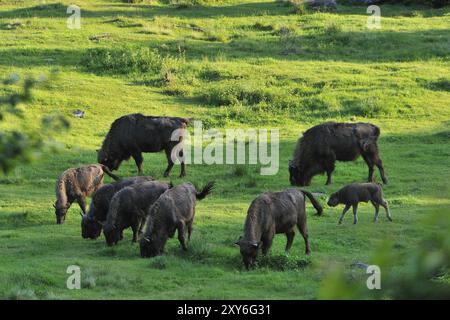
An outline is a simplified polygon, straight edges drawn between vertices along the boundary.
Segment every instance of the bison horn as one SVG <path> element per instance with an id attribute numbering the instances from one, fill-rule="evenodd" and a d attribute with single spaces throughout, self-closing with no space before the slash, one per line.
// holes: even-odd
<path id="1" fill-rule="evenodd" d="M 259 242 L 255 242 L 251 244 L 253 247 L 258 248 L 260 244 Z"/>
<path id="2" fill-rule="evenodd" d="M 81 210 L 80 213 L 80 214 L 82 218 L 84 218 L 84 214 Z"/>
<path id="3" fill-rule="evenodd" d="M 150 243 L 152 241 L 147 237 L 143 237 L 143 238 L 145 241 Z"/>

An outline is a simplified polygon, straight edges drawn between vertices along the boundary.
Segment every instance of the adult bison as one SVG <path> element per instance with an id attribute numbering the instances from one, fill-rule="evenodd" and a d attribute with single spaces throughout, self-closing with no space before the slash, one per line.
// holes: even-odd
<path id="1" fill-rule="evenodd" d="M 168 161 L 168 166 L 163 176 L 168 176 L 174 164 L 171 154 L 174 147 L 181 142 L 182 138 L 172 141 L 172 135 L 176 129 L 185 129 L 191 119 L 172 117 L 145 116 L 141 114 L 131 114 L 120 117 L 114 121 L 98 153 L 98 162 L 106 166 L 112 170 L 117 170 L 123 160 L 127 160 L 133 156 L 140 175 L 142 172 L 142 165 L 143 161 L 142 152 L 158 152 L 164 150 Z M 184 161 L 177 156 L 181 161 L 181 177 L 186 175 Z M 178 154 L 182 157 L 182 151 Z"/>
<path id="2" fill-rule="evenodd" d="M 387 184 L 388 180 L 384 172 L 382 161 L 379 156 L 377 141 L 380 134 L 380 129 L 375 125 L 368 123 L 343 123 L 329 122 L 312 127 L 307 130 L 302 137 L 298 140 L 293 159 L 289 161 L 289 168 L 291 185 L 298 185 L 302 186 L 309 185 L 313 176 L 325 172 L 327 173 L 327 180 L 326 184 L 331 184 L 332 178 L 332 174 L 335 168 L 335 161 L 355 161 L 361 154 L 369 168 L 369 172 L 368 181 L 373 183 L 374 165 L 378 166 L 383 183 Z"/>

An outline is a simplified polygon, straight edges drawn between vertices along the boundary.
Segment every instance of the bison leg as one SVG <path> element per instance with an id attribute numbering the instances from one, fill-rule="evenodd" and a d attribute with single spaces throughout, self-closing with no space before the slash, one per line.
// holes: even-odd
<path id="1" fill-rule="evenodd" d="M 384 184 L 388 184 L 388 179 L 385 175 L 383 164 L 381 159 L 377 158 L 377 161 L 375 163 L 379 170 L 380 174 L 381 177 Z"/>
<path id="2" fill-rule="evenodd" d="M 290 231 L 285 233 L 286 235 L 287 241 L 285 249 L 286 254 L 288 253 L 293 243 L 294 238 L 295 236 L 295 232 L 294 230 L 290 230 Z"/>
<path id="3" fill-rule="evenodd" d="M 138 224 L 134 224 L 131 226 L 133 234 L 132 241 L 133 243 L 137 242 L 137 239 L 139 227 Z"/>
<path id="4" fill-rule="evenodd" d="M 132 156 L 135 161 L 138 171 L 138 175 L 141 175 L 142 173 L 142 168 L 143 160 L 142 153 L 135 153 L 137 154 L 133 154 Z"/>
<path id="5" fill-rule="evenodd" d="M 326 185 L 330 185 L 332 182 L 332 173 L 333 173 L 335 169 L 335 165 L 336 157 L 334 153 L 331 153 L 326 156 L 327 161 L 324 166 L 327 174 L 327 178 Z"/>
<path id="6" fill-rule="evenodd" d="M 353 210 L 354 220 L 353 224 L 357 224 L 358 220 L 357 213 L 358 205 L 357 203 L 353 205 Z"/>
<path id="7" fill-rule="evenodd" d="M 379 204 L 377 202 L 373 201 L 371 201 L 371 202 L 375 208 L 375 211 L 374 222 L 377 222 L 379 214 Z"/>
<path id="8" fill-rule="evenodd" d="M 297 225 L 298 228 L 304 240 L 305 244 L 305 253 L 306 255 L 310 255 L 311 251 L 310 249 L 309 238 L 308 230 L 306 220 L 306 215 L 305 218 L 300 220 Z"/>
<path id="9" fill-rule="evenodd" d="M 350 209 L 350 205 L 346 205 L 339 219 L 338 223 L 341 224 L 342 224 L 344 216 L 345 216 L 346 212 Z"/>
<path id="10" fill-rule="evenodd" d="M 77 203 L 78 203 L 80 207 L 83 212 L 83 214 L 86 214 L 86 201 L 84 197 L 81 197 L 77 199 Z"/>
<path id="11" fill-rule="evenodd" d="M 181 161 L 181 167 L 180 178 L 183 177 L 187 176 L 186 175 L 186 171 L 184 159 L 182 163 Z"/>
<path id="12" fill-rule="evenodd" d="M 192 221 L 187 225 L 188 229 L 188 239 L 190 242 L 192 232 L 193 230 L 193 221 Z"/>
<path id="13" fill-rule="evenodd" d="M 185 226 L 184 222 L 180 222 L 179 226 L 178 227 L 178 239 L 183 250 L 186 251 L 187 251 L 187 249 L 185 241 Z"/>
<path id="14" fill-rule="evenodd" d="M 263 255 L 267 255 L 272 245 L 274 235 L 272 232 L 271 234 L 265 237 L 263 237 L 262 242 L 262 253 Z"/>
<path id="15" fill-rule="evenodd" d="M 393 221 L 390 213 L 389 207 L 387 201 L 383 199 L 381 205 L 382 206 L 383 206 L 386 212 L 387 217 L 389 221 Z"/>
<path id="16" fill-rule="evenodd" d="M 165 151 L 166 156 L 168 164 L 168 165 L 164 173 L 164 177 L 168 177 L 170 175 L 170 171 L 172 170 L 174 163 L 172 160 L 171 156 L 171 152 L 172 150 L 168 148 L 166 148 Z"/>
<path id="17" fill-rule="evenodd" d="M 368 182 L 373 182 L 374 180 L 374 176 L 373 178 L 374 172 L 374 162 L 370 155 L 364 154 L 362 154 L 363 158 L 365 161 L 369 169 L 368 178 Z"/>

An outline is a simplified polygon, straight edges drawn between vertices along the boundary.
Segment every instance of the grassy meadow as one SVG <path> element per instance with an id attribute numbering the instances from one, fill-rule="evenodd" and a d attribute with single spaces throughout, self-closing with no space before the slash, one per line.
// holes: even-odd
<path id="1" fill-rule="evenodd" d="M 0 298 L 29 299 L 313 299 L 330 297 L 326 291 L 329 274 L 339 270 L 357 284 L 365 286 L 367 275 L 353 264 L 357 262 L 372 264 L 375 248 L 390 247 L 396 256 L 406 257 L 428 236 L 442 230 L 442 225 L 423 223 L 432 211 L 449 216 L 450 139 L 450 10 L 398 5 L 381 5 L 381 29 L 368 30 L 366 7 L 339 5 L 336 12 L 305 11 L 285 2 L 260 0 L 234 1 L 206 1 L 199 5 L 172 1 L 129 3 L 114 0 L 36 1 L 0 0 L 0 76 L 4 78 L 12 74 L 36 76 L 55 74 L 48 85 L 34 88 L 32 102 L 23 106 L 24 118 L 8 115 L 0 124 L 2 130 L 20 129 L 37 135 L 39 131 L 39 119 L 48 114 L 61 114 L 70 121 L 70 129 L 54 135 L 59 151 L 45 151 L 31 165 L 18 165 L 9 175 L 0 175 Z M 176 238 L 169 241 L 164 256 L 151 259 L 140 259 L 138 245 L 132 244 L 130 229 L 116 247 L 107 247 L 103 238 L 87 240 L 81 238 L 79 207 L 73 204 L 63 225 L 56 225 L 53 207 L 55 181 L 60 173 L 70 167 L 96 162 L 96 152 L 114 119 L 135 112 L 146 114 L 191 117 L 203 121 L 204 128 L 278 128 L 280 132 L 280 170 L 275 176 L 260 176 L 260 165 L 187 165 L 187 178 L 179 179 L 179 165 L 173 168 L 171 180 L 176 184 L 191 180 L 198 186 L 215 179 L 216 191 L 197 205 L 193 236 L 187 252 L 181 252 Z M 297 231 L 290 255 L 284 255 L 285 235 L 276 236 L 269 258 L 261 259 L 259 267 L 248 272 L 243 268 L 238 248 L 234 244 L 242 232 L 246 211 L 251 201 L 264 190 L 277 191 L 289 187 L 288 161 L 292 156 L 296 141 L 308 127 L 330 120 L 372 122 L 381 128 L 380 151 L 390 183 L 383 188 L 395 222 L 388 222 L 382 210 L 378 224 L 372 222 L 374 210 L 371 204 L 360 204 L 358 225 L 352 225 L 352 214 L 348 212 L 343 225 L 336 225 L 342 207 L 329 208 L 323 195 L 324 216 L 315 216 L 309 201 L 307 207 L 312 256 L 305 258 L 303 241 Z M 316 176 L 307 190 L 328 195 L 350 182 L 366 181 L 367 167 L 362 159 L 350 163 L 337 163 L 332 186 L 325 186 L 326 176 Z M 165 154 L 145 154 L 144 173 L 161 179 L 166 166 Z M 68 265 L 80 265 L 82 273 L 82 290 L 67 290 Z M 66 9 L 71 3 L 81 7 L 81 29 L 68 29 Z M 132 160 L 123 164 L 116 174 L 124 177 L 136 175 L 136 168 Z M 392 272 L 399 275 L 409 271 L 400 263 L 392 262 Z M 19 88 L 0 86 L 0 97 Z M 85 111 L 85 118 L 73 117 L 72 112 L 78 109 Z"/>

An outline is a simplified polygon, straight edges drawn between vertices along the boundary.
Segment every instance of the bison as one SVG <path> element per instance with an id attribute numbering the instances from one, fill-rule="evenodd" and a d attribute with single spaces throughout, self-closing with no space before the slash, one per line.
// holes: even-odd
<path id="1" fill-rule="evenodd" d="M 353 207 L 354 220 L 354 224 L 358 223 L 357 213 L 358 203 L 371 201 L 375 209 L 374 223 L 378 220 L 379 210 L 380 205 L 386 210 L 386 214 L 389 221 L 392 221 L 392 219 L 387 201 L 383 199 L 383 191 L 381 185 L 374 183 L 354 183 L 343 187 L 338 191 L 332 194 L 329 199 L 328 205 L 334 207 L 340 204 L 344 204 L 345 206 L 338 223 L 342 224 L 344 216 L 351 206 Z"/>
<path id="2" fill-rule="evenodd" d="M 172 160 L 172 149 L 178 144 L 182 142 L 182 135 L 178 138 L 171 138 L 176 129 L 184 130 L 189 123 L 190 119 L 175 117 L 168 117 L 146 116 L 139 114 L 129 114 L 121 117 L 115 120 L 104 140 L 101 148 L 98 152 L 98 162 L 105 165 L 112 170 L 117 170 L 123 160 L 127 160 L 132 156 L 138 169 L 138 174 L 142 174 L 142 165 L 143 161 L 142 152 L 158 152 L 164 150 L 167 158 L 168 164 L 167 168 L 164 173 L 164 176 L 168 176 L 174 164 Z M 184 159 L 182 159 L 184 151 L 180 150 L 176 155 L 181 162 L 181 177 L 186 175 Z"/>
<path id="3" fill-rule="evenodd" d="M 306 248 L 306 254 L 310 255 L 310 247 L 308 237 L 306 209 L 305 208 L 305 195 L 308 197 L 319 215 L 322 214 L 322 207 L 310 192 L 300 190 L 292 188 L 279 192 L 266 192 L 258 196 L 251 204 L 248 210 L 244 228 L 244 235 L 235 244 L 239 246 L 243 262 L 247 270 L 255 264 L 259 249 L 262 248 L 262 252 L 265 256 L 270 249 L 275 234 L 285 233 L 287 240 L 285 251 L 288 252 L 292 245 L 295 234 L 294 228 L 297 227 L 304 239 Z"/>
<path id="4" fill-rule="evenodd" d="M 388 180 L 384 172 L 382 161 L 379 156 L 377 141 L 380 134 L 380 129 L 375 125 L 368 123 L 341 123 L 329 122 L 312 127 L 304 133 L 303 137 L 298 140 L 293 159 L 289 161 L 290 184 L 295 185 L 306 186 L 310 184 L 313 176 L 319 174 L 326 172 L 327 176 L 326 185 L 331 184 L 332 180 L 332 174 L 335 168 L 335 161 L 354 161 L 361 155 L 369 167 L 369 173 L 368 178 L 369 182 L 374 182 L 374 165 L 378 167 L 383 182 L 387 184 Z"/>
<path id="5" fill-rule="evenodd" d="M 154 181 L 152 177 L 141 176 L 139 177 L 134 177 L 121 180 L 111 184 L 104 185 L 93 194 L 87 215 L 83 213 L 81 223 L 82 237 L 85 238 L 95 239 L 100 236 L 102 229 L 102 224 L 100 224 L 106 220 L 110 202 L 115 193 L 124 188 L 133 184 L 140 183 L 147 181 Z"/>
<path id="6" fill-rule="evenodd" d="M 103 225 L 103 231 L 107 245 L 111 246 L 121 240 L 121 236 L 124 229 L 131 227 L 133 232 L 132 242 L 136 242 L 138 233 L 141 231 L 147 210 L 165 191 L 171 187 L 171 184 L 155 181 L 150 181 L 131 185 L 117 192 L 111 200 L 107 216 L 106 221 Z"/>
<path id="7" fill-rule="evenodd" d="M 149 211 L 146 222 L 143 236 L 140 240 L 140 249 L 141 257 L 152 257 L 162 254 L 166 243 L 168 239 L 173 237 L 176 230 L 178 230 L 178 239 L 183 250 L 187 250 L 185 239 L 186 231 L 188 234 L 188 240 L 190 240 L 195 212 L 196 200 L 202 200 L 211 192 L 214 186 L 214 182 L 208 182 L 199 193 L 191 183 L 185 183 L 175 187 L 165 192 L 153 205 Z"/>
<path id="8" fill-rule="evenodd" d="M 97 164 L 86 165 L 76 168 L 72 168 L 68 169 L 61 174 L 56 183 L 56 197 L 57 199 L 54 205 L 57 224 L 62 224 L 65 220 L 66 214 L 72 203 L 77 201 L 84 215 L 86 212 L 86 198 L 98 190 L 103 184 L 104 172 L 114 179 L 119 180 L 117 176 L 111 173 L 109 169 L 103 165 Z"/>

